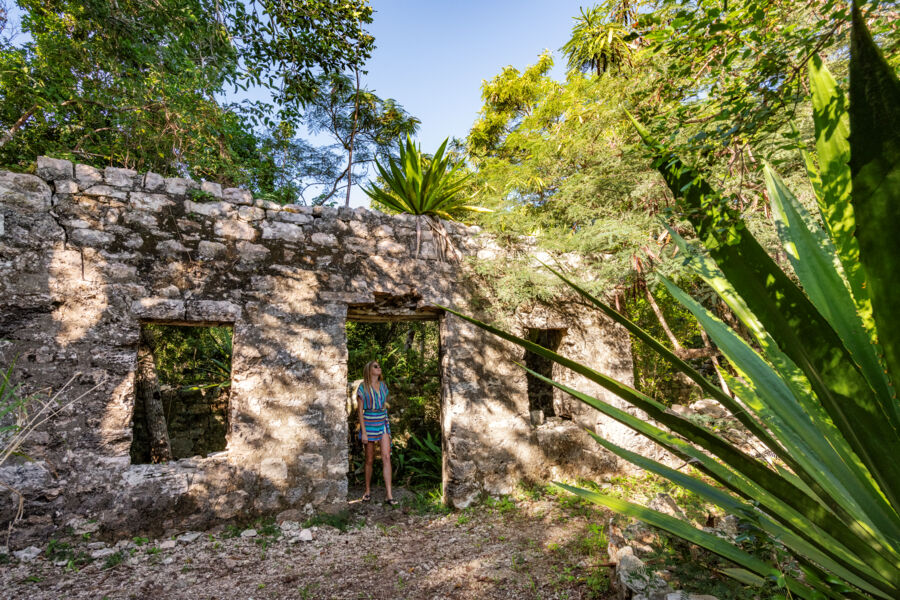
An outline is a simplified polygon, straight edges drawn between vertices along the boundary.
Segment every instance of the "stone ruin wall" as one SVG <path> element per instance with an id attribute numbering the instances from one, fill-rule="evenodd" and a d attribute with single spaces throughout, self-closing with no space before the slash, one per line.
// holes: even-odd
<path id="1" fill-rule="evenodd" d="M 420 255 L 415 259 L 416 232 L 414 218 L 346 208 L 286 206 L 253 198 L 248 191 L 114 168 L 99 169 L 41 157 L 35 175 L 0 172 L 0 368 L 15 363 L 14 377 L 24 392 L 57 391 L 72 378 L 64 397 L 77 399 L 32 436 L 25 448 L 32 461 L 0 467 L 0 480 L 26 493 L 25 514 L 16 531 L 20 539 L 51 536 L 54 529 L 81 520 L 96 520 L 105 535 L 122 535 L 190 528 L 292 508 L 312 510 L 346 502 L 348 460 L 346 407 L 347 371 L 346 320 L 356 315 L 435 318 L 440 325 L 445 500 L 462 508 L 482 494 L 508 493 L 520 480 L 599 475 L 616 469 L 615 458 L 599 449 L 582 428 L 600 431 L 632 449 L 640 442 L 592 410 L 565 400 L 560 410 L 569 416 L 532 427 L 524 373 L 512 363 L 523 359 L 523 351 L 439 310 L 436 305 L 465 307 L 475 284 L 466 275 L 466 260 L 439 261 L 432 233 L 424 228 Z M 226 451 L 160 464 L 130 464 L 136 358 L 141 322 L 233 325 L 232 379 Z M 633 376 L 628 335 L 601 315 L 573 304 L 554 311 L 540 307 L 514 317 L 520 335 L 529 327 L 566 329 L 560 352 L 627 383 Z M 451 243 L 463 257 L 499 252 L 492 240 L 477 229 L 445 222 Z M 566 383 L 622 405 L 602 389 L 572 374 L 560 373 Z M 12 495 L 3 495 L 0 524 L 13 518 Z"/>

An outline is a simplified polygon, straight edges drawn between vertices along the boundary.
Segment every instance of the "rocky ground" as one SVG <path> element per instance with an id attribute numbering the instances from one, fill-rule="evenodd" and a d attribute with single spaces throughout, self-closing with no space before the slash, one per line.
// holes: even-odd
<path id="1" fill-rule="evenodd" d="M 599 509 L 553 495 L 518 495 L 446 515 L 406 492 L 400 507 L 383 506 L 378 495 L 369 503 L 351 502 L 346 513 L 336 516 L 325 515 L 302 522 L 282 518 L 280 523 L 265 522 L 204 532 L 177 532 L 163 540 L 92 541 L 88 535 L 62 537 L 30 560 L 28 554 L 0 554 L 0 597 L 13 599 L 188 598 L 216 599 L 317 598 L 353 599 L 412 598 L 611 598 L 603 524 L 609 517 Z"/>

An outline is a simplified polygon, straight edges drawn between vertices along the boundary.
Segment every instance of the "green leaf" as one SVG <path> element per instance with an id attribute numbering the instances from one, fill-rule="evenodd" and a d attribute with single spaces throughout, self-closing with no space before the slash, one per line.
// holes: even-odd
<path id="1" fill-rule="evenodd" d="M 756 575 L 767 578 L 776 578 L 783 575 L 780 571 L 718 537 L 695 528 L 681 520 L 644 507 L 608 496 L 560 483 L 553 484 L 589 501 L 605 506 L 622 514 L 639 519 L 653 526 L 658 527 L 703 547 L 743 567 Z M 813 591 L 791 577 L 785 576 L 785 583 L 791 592 L 802 598 L 814 599 Z"/>
<path id="2" fill-rule="evenodd" d="M 805 374 L 816 396 L 850 445 L 868 467 L 893 507 L 900 506 L 900 462 L 891 457 L 900 456 L 900 436 L 898 432 L 896 411 L 881 403 L 837 334 L 804 294 L 776 264 L 749 232 L 725 200 L 713 190 L 701 175 L 638 129 L 647 144 L 655 150 L 656 164 L 672 192 L 680 199 L 687 218 L 691 221 L 701 241 L 742 300 L 781 349 Z"/>
<path id="3" fill-rule="evenodd" d="M 864 283 L 864 275 L 859 260 L 859 247 L 854 234 L 856 226 L 854 212 L 850 200 L 851 185 L 848 106 L 845 96 L 817 54 L 809 62 L 809 72 L 816 137 L 816 150 L 821 172 L 814 171 L 811 159 L 805 156 L 822 218 L 830 238 L 834 244 L 866 328 L 874 333 L 869 296 Z"/>
<path id="4" fill-rule="evenodd" d="M 900 82 L 873 42 L 859 11 L 858 5 L 854 3 L 850 69 L 850 162 L 852 177 L 852 203 L 857 225 L 856 237 L 859 242 L 859 257 L 866 274 L 878 336 L 885 353 L 885 360 L 892 382 L 900 381 L 900 321 L 896 312 L 900 302 L 900 238 L 893 229 L 900 220 Z M 900 408 L 895 401 L 892 406 L 893 412 L 885 417 L 893 426 L 894 439 L 900 439 Z M 900 500 L 892 492 L 888 495 L 894 507 L 900 510 Z M 893 449 L 884 451 L 895 457 L 900 455 Z"/>
<path id="5" fill-rule="evenodd" d="M 834 246 L 829 238 L 821 231 L 780 178 L 769 166 L 764 168 L 764 177 L 778 231 L 787 255 L 804 290 L 820 313 L 833 327 L 854 359 L 859 364 L 864 375 L 882 403 L 890 406 L 893 402 L 893 391 L 877 355 L 868 331 L 865 327 L 847 283 L 842 275 L 842 270 Z"/>

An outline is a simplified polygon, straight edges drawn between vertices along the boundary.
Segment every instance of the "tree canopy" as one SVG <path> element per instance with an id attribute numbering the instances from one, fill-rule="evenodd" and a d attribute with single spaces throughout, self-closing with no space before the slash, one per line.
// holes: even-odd
<path id="1" fill-rule="evenodd" d="M 337 167 L 348 148 L 347 104 L 358 104 L 358 150 L 354 165 L 368 165 L 375 153 L 384 152 L 402 134 L 415 131 L 416 121 L 395 101 L 349 86 L 346 73 L 362 69 L 375 44 L 365 27 L 372 21 L 372 10 L 366 0 L 122 0 L 118 2 L 57 0 L 42 2 L 19 0 L 21 35 L 13 35 L 5 5 L 0 12 L 0 133 L 0 166 L 27 170 L 37 155 L 47 154 L 99 165 L 115 165 L 249 186 L 259 193 L 284 201 L 305 200 L 304 190 L 317 188 L 309 201 L 328 202 L 346 177 L 345 166 Z M 317 148 L 297 136 L 303 127 L 331 134 L 338 147 Z M 225 101 L 227 97 L 253 89 L 256 93 L 240 101 Z"/>

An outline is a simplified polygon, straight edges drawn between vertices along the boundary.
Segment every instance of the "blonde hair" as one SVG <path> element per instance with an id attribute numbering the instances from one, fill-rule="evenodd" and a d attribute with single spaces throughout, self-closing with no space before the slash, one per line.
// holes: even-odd
<path id="1" fill-rule="evenodd" d="M 363 372 L 363 382 L 362 384 L 365 392 L 371 396 L 374 392 L 371 383 L 371 378 L 373 365 L 380 363 L 376 360 L 368 362 L 364 367 Z M 382 372 L 378 377 L 379 383 L 383 381 L 383 369 Z"/>

